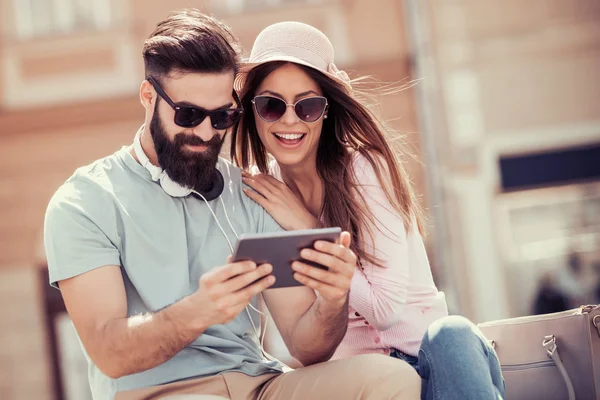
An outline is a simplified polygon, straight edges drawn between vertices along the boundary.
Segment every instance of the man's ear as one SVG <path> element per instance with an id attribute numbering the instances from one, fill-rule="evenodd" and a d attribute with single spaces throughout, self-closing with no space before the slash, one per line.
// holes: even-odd
<path id="1" fill-rule="evenodd" d="M 144 80 L 141 84 L 140 89 L 140 100 L 142 104 L 147 111 L 153 111 L 154 107 L 155 100 L 157 95 L 152 85 L 148 80 Z"/>

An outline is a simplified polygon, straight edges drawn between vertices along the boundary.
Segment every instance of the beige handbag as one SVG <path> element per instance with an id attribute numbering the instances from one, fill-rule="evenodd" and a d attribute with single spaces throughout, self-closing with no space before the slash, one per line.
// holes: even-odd
<path id="1" fill-rule="evenodd" d="M 516 318 L 483 323 L 478 326 L 495 349 L 501 364 L 506 386 L 506 400 L 584 400 L 593 399 L 600 400 L 600 305 L 588 305 L 572 310 L 557 313 Z"/>

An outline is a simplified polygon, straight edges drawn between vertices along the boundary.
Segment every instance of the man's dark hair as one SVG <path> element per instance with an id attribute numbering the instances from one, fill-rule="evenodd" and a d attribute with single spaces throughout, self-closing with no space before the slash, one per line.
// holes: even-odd
<path id="1" fill-rule="evenodd" d="M 172 13 L 164 20 L 158 23 L 156 29 L 145 42 L 143 48 L 143 55 L 146 79 L 151 76 L 160 81 L 162 77 L 166 76 L 173 72 L 188 72 L 219 73 L 231 71 L 236 75 L 239 69 L 240 57 L 239 43 L 228 26 L 213 16 L 206 15 L 195 9 L 184 9 Z"/>

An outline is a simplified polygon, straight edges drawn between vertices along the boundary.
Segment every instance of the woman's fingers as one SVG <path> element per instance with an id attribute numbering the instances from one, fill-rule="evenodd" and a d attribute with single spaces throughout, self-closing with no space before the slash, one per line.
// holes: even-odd
<path id="1" fill-rule="evenodd" d="M 314 246 L 316 251 L 323 253 L 331 255 L 341 260 L 346 263 L 350 264 L 355 265 L 357 260 L 355 254 L 349 248 L 342 245 L 325 241 L 317 241 Z M 311 250 L 306 248 L 308 255 Z"/>
<path id="2" fill-rule="evenodd" d="M 263 196 L 259 193 L 247 188 L 242 189 L 246 195 L 261 206 L 262 206 L 268 213 L 270 208 L 270 204 L 268 200 Z"/>
<path id="3" fill-rule="evenodd" d="M 292 269 L 296 272 L 300 274 L 321 282 L 326 283 L 333 286 L 340 287 L 344 286 L 347 278 L 340 274 L 324 269 L 312 266 L 302 262 L 298 261 L 292 263 Z"/>
<path id="4" fill-rule="evenodd" d="M 280 192 L 287 188 L 287 185 L 281 181 L 270 175 L 263 174 L 251 175 L 247 172 L 243 172 L 242 175 L 244 182 L 248 184 L 252 181 L 256 182 L 256 184 L 261 186 L 265 188 L 265 190 L 271 193 L 275 193 Z"/>
<path id="5" fill-rule="evenodd" d="M 257 192 L 261 195 L 266 198 L 270 198 L 273 197 L 271 191 L 259 180 L 252 178 L 243 178 L 242 180 L 246 185 L 250 186 L 253 190 Z"/>
<path id="6" fill-rule="evenodd" d="M 262 175 L 261 178 L 262 179 L 266 182 L 266 184 L 275 190 L 282 190 L 288 187 L 287 186 L 287 185 L 281 181 L 270 175 Z"/>
<path id="7" fill-rule="evenodd" d="M 351 236 L 349 232 L 343 231 L 340 236 L 340 240 L 339 240 L 341 245 L 347 248 L 350 248 L 351 242 Z"/>
<path id="8" fill-rule="evenodd" d="M 347 289 L 340 288 L 309 277 L 303 274 L 295 273 L 293 276 L 295 280 L 306 286 L 311 288 L 317 291 L 324 297 L 330 299 L 336 299 L 346 297 Z"/>

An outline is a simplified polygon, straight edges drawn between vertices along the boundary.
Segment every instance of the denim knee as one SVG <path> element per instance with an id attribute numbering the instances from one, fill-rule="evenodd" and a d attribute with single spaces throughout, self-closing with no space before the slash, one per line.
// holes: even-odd
<path id="1" fill-rule="evenodd" d="M 483 347 L 486 354 L 487 350 L 485 343 L 485 339 L 475 324 L 466 318 L 459 316 L 447 316 L 436 321 L 430 325 L 424 338 L 421 347 L 424 350 L 431 350 L 437 354 L 450 352 L 454 349 L 463 349 L 477 347 Z"/>

